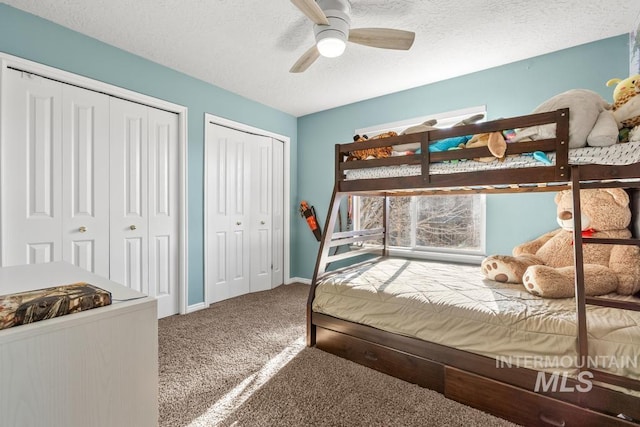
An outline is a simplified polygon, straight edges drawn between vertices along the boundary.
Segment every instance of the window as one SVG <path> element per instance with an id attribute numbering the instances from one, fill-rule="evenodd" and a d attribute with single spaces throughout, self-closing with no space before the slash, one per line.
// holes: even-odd
<path id="1" fill-rule="evenodd" d="M 389 197 L 389 216 L 388 243 L 391 254 L 440 260 L 453 261 L 479 262 L 485 255 L 485 226 L 486 196 L 478 194 L 465 195 L 399 196 Z M 384 197 L 354 196 L 352 217 L 354 229 L 366 229 L 382 227 Z M 355 132 L 371 136 L 391 130 L 400 131 L 405 128 L 420 123 L 432 117 L 438 120 L 438 127 L 450 126 L 467 117 L 487 111 L 483 106 L 470 109 L 453 112 L 365 129 L 360 129 Z"/>
<path id="2" fill-rule="evenodd" d="M 402 196 L 389 197 L 389 218 L 388 243 L 392 254 L 442 260 L 475 262 L 481 260 L 485 252 L 485 195 L 468 195 Z M 382 227 L 384 197 L 353 196 L 353 221 L 355 229 L 366 229 Z"/>

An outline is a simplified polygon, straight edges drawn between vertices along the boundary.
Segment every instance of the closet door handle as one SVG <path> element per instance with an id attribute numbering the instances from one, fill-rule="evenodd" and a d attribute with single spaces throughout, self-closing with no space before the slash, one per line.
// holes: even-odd
<path id="1" fill-rule="evenodd" d="M 130 230 L 136 230 L 137 227 L 134 225 L 130 225 Z"/>
<path id="2" fill-rule="evenodd" d="M 239 220 L 238 222 L 237 220 L 236 225 L 240 226 L 242 224 Z"/>
<path id="3" fill-rule="evenodd" d="M 81 233 L 83 233 L 87 231 L 87 227 L 85 226 L 80 226 L 78 230 Z"/>
<path id="4" fill-rule="evenodd" d="M 260 222 L 263 226 L 265 223 L 265 221 L 260 221 Z"/>

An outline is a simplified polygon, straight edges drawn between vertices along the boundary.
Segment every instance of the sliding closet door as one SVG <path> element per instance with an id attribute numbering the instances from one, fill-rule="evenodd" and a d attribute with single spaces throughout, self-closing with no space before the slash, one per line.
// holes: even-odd
<path id="1" fill-rule="evenodd" d="M 142 105 L 111 97 L 110 104 L 110 203 L 110 279 L 149 295 L 148 276 L 148 220 L 147 205 L 148 171 L 147 167 L 148 127 L 147 107 Z"/>
<path id="2" fill-rule="evenodd" d="M 61 116 L 62 84 L 34 75 L 7 69 L 4 85 L 4 125 L 5 136 L 2 149 L 2 169 L 3 259 L 4 266 L 49 262 L 62 260 L 61 228 L 62 224 L 61 185 L 62 149 Z"/>
<path id="3" fill-rule="evenodd" d="M 63 85 L 62 108 L 63 137 L 62 152 L 62 241 L 63 259 L 75 265 L 104 277 L 109 277 L 109 166 L 107 161 L 109 154 L 109 96 L 69 85 Z"/>

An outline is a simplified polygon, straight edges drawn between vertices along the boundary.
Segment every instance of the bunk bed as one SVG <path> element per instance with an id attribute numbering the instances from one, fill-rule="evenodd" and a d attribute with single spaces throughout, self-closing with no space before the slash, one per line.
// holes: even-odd
<path id="1" fill-rule="evenodd" d="M 640 367 L 618 366 L 558 366 L 564 355 L 573 360 L 594 361 L 599 352 L 612 351 L 610 345 L 626 351 L 618 354 L 633 366 L 640 352 L 640 296 L 586 297 L 582 264 L 582 244 L 640 244 L 637 225 L 633 239 L 594 239 L 574 231 L 575 299 L 551 300 L 538 298 L 517 287 L 483 280 L 479 266 L 449 265 L 390 257 L 386 234 L 388 214 L 385 208 L 380 229 L 335 231 L 341 205 L 350 194 L 385 198 L 407 195 L 557 191 L 570 188 L 573 192 L 575 230 L 580 230 L 580 188 L 621 187 L 640 194 L 640 145 L 617 144 L 609 150 L 624 150 L 621 155 L 592 157 L 592 148 L 582 157 L 579 149 L 569 149 L 569 109 L 555 111 L 413 134 L 335 146 L 335 184 L 320 246 L 307 305 L 307 344 L 394 376 L 440 392 L 450 398 L 523 425 L 638 425 L 640 421 Z M 492 162 L 479 166 L 474 159 L 492 156 L 486 147 L 436 152 L 428 150 L 431 143 L 451 137 L 551 125 L 555 127 L 555 136 L 546 139 L 507 144 L 508 162 Z M 347 161 L 354 150 L 404 145 L 420 144 L 419 154 L 378 159 Z M 518 162 L 537 151 L 546 153 L 551 162 Z M 411 285 L 421 277 L 435 278 L 435 285 L 417 290 Z M 616 319 L 611 330 L 601 332 L 598 319 Z M 433 306 L 425 317 L 421 306 L 424 301 Z M 330 264 L 355 262 L 343 268 L 331 269 Z M 457 297 L 441 292 L 444 288 L 457 291 Z M 381 240 L 381 245 L 365 244 Z M 506 358 L 516 354 L 516 362 Z M 557 376 L 562 368 L 567 376 Z"/>

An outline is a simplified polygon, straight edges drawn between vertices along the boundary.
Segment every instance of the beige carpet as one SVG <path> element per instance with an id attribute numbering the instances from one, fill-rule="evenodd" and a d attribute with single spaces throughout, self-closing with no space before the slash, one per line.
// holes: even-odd
<path id="1" fill-rule="evenodd" d="M 161 426 L 460 426 L 504 426 L 512 424 L 445 398 L 441 394 L 419 387 L 304 345 L 305 323 L 305 306 L 309 286 L 296 284 L 283 286 L 270 291 L 251 294 L 218 303 L 206 309 L 191 314 L 166 318 L 159 321 L 160 384 L 159 397 Z"/>

